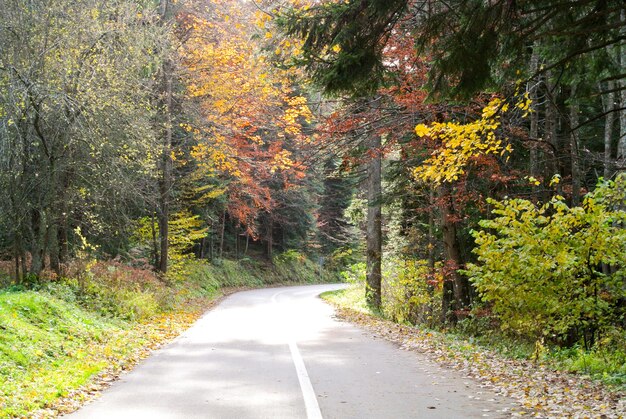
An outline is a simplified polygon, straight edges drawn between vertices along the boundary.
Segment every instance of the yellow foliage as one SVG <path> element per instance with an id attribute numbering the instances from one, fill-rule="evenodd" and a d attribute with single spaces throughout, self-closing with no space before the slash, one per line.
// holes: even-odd
<path id="1" fill-rule="evenodd" d="M 508 111 L 508 104 L 497 98 L 493 98 L 482 111 L 481 118 L 475 121 L 463 124 L 455 122 L 433 123 L 429 125 L 420 124 L 415 127 L 415 134 L 420 137 L 429 137 L 441 141 L 441 145 L 422 165 L 415 168 L 413 174 L 416 179 L 437 184 L 456 181 L 465 173 L 464 169 L 471 159 L 480 155 L 496 154 L 503 155 L 512 151 L 510 144 L 506 144 L 506 139 L 499 139 L 495 132 L 500 126 L 500 114 Z"/>

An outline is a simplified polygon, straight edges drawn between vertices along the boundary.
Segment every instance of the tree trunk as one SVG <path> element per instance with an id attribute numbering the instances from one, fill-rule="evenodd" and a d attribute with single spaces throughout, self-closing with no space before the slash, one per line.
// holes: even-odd
<path id="1" fill-rule="evenodd" d="M 50 268 L 59 276 L 61 272 L 60 263 L 60 250 L 58 238 L 58 226 L 57 222 L 54 222 L 49 225 L 47 234 L 48 240 L 49 253 L 50 261 Z"/>
<path id="2" fill-rule="evenodd" d="M 572 187 L 572 206 L 578 206 L 580 203 L 581 177 L 581 173 L 579 157 L 578 124 L 579 126 L 579 107 L 575 98 L 576 88 L 572 87 L 570 98 L 571 102 L 570 107 L 570 149 L 571 165 Z"/>
<path id="3" fill-rule="evenodd" d="M 615 118 L 615 113 L 612 111 L 615 107 L 615 95 L 612 91 L 614 87 L 613 81 L 609 81 L 607 84 L 607 89 L 610 93 L 606 94 L 606 99 L 603 98 L 603 109 L 606 114 L 604 128 L 604 170 L 603 174 L 605 179 L 610 179 L 613 174 L 612 145 L 613 129 Z M 601 92 L 603 86 L 599 86 Z"/>
<path id="4" fill-rule="evenodd" d="M 224 244 L 225 234 L 225 227 L 226 209 L 224 209 L 222 214 L 221 221 L 220 243 L 219 250 L 219 258 L 222 259 L 223 255 Z"/>
<path id="5" fill-rule="evenodd" d="M 617 158 L 618 159 L 620 168 L 623 168 L 626 161 L 626 111 L 622 109 L 619 113 L 619 134 Z M 626 43 L 622 42 L 619 52 L 619 70 L 618 74 L 623 74 L 626 70 Z M 618 82 L 620 89 L 620 107 L 622 108 L 626 107 L 626 78 L 622 77 Z M 621 10 L 620 19 L 622 25 L 621 34 L 622 36 L 626 36 L 626 10 Z"/>
<path id="6" fill-rule="evenodd" d="M 239 234 L 240 228 L 238 224 L 235 228 L 235 260 L 239 260 L 240 256 L 240 241 Z"/>
<path id="7" fill-rule="evenodd" d="M 540 174 L 538 158 L 539 150 L 539 140 L 538 129 L 539 125 L 538 104 L 538 96 L 537 91 L 539 83 L 539 79 L 537 80 L 532 80 L 527 88 L 531 102 L 530 109 L 531 109 L 530 118 L 530 131 L 529 133 L 531 141 L 530 148 L 530 172 L 531 176 L 536 177 Z M 539 57 L 536 48 L 539 46 L 535 42 L 530 64 L 530 73 L 535 74 L 538 69 Z"/>
<path id="8" fill-rule="evenodd" d="M 151 216 L 151 224 L 152 246 L 152 253 L 154 265 L 152 266 L 158 267 L 160 266 L 159 243 L 156 225 L 157 224 L 154 211 Z"/>
<path id="9" fill-rule="evenodd" d="M 15 279 L 14 283 L 16 284 L 20 284 L 21 282 L 20 267 L 20 261 L 21 251 L 19 247 L 17 237 L 16 237 L 14 241 L 14 250 L 15 272 Z"/>
<path id="10" fill-rule="evenodd" d="M 366 231 L 367 250 L 366 287 L 366 301 L 369 306 L 375 309 L 380 309 L 381 303 L 381 288 L 382 274 L 381 270 L 382 258 L 382 230 L 381 207 L 381 195 L 382 191 L 381 180 L 381 167 L 382 163 L 381 150 L 381 137 L 376 133 L 372 133 L 369 139 L 369 150 L 372 155 L 368 164 L 367 198 L 368 204 Z"/>
<path id="11" fill-rule="evenodd" d="M 159 230 L 160 242 L 160 255 L 158 268 L 160 272 L 166 273 L 168 268 L 169 246 L 169 217 L 170 193 L 172 185 L 172 168 L 173 164 L 171 156 L 172 148 L 172 65 L 171 61 L 166 60 L 163 66 L 163 80 L 164 78 L 163 97 L 164 101 L 163 106 L 164 125 L 162 151 L 160 190 Z"/>
<path id="12" fill-rule="evenodd" d="M 428 265 L 431 271 L 435 266 L 435 245 L 436 241 L 434 232 L 435 226 L 434 201 L 435 195 L 434 197 L 435 190 L 431 185 L 429 192 L 429 200 L 428 223 Z"/>
<path id="13" fill-rule="evenodd" d="M 204 259 L 205 255 L 206 242 L 207 240 L 206 236 L 202 238 L 200 244 L 197 257 L 199 258 L 197 259 Z"/>
<path id="14" fill-rule="evenodd" d="M 449 185 L 442 186 L 443 197 L 446 203 L 442 206 L 442 225 L 443 241 L 446 257 L 451 264 L 450 278 L 446 278 L 444 283 L 443 310 L 442 314 L 446 319 L 457 320 L 458 316 L 455 312 L 469 307 L 471 301 L 469 280 L 457 271 L 464 265 L 457 233 L 457 222 L 455 219 L 456 214 L 452 202 L 452 191 Z"/>
<path id="15" fill-rule="evenodd" d="M 551 72 L 547 72 L 545 76 L 546 78 L 546 93 L 545 126 L 545 135 L 551 147 L 552 158 L 548 159 L 550 163 L 547 168 L 548 172 L 546 177 L 549 179 L 556 174 L 562 175 L 560 159 L 560 146 L 558 136 L 558 132 L 559 116 L 555 96 L 553 95 L 554 91 L 554 85 L 550 82 L 551 76 Z"/>
<path id="16" fill-rule="evenodd" d="M 62 215 L 61 221 L 59 225 L 57 235 L 58 235 L 59 257 L 59 261 L 61 265 L 67 262 L 69 258 L 69 244 L 68 231 L 69 227 L 68 224 L 67 215 Z"/>
<path id="17" fill-rule="evenodd" d="M 166 56 L 162 65 L 162 79 L 160 95 L 161 104 L 160 109 L 162 120 L 162 144 L 160 168 L 159 193 L 159 207 L 158 216 L 160 248 L 159 262 L 157 268 L 160 272 L 167 273 L 169 258 L 169 223 L 173 165 L 172 158 L 172 145 L 173 123 L 172 105 L 173 93 L 173 76 L 174 66 L 169 56 Z M 160 0 L 159 6 L 159 10 L 163 24 L 167 26 L 171 13 L 169 0 Z M 166 46 L 164 46 L 164 54 L 170 54 Z"/>
<path id="18" fill-rule="evenodd" d="M 31 243 L 30 247 L 31 251 L 31 264 L 29 272 L 32 276 L 39 277 L 44 267 L 45 248 L 46 232 L 46 220 L 45 213 L 39 209 L 33 209 L 31 213 Z"/>
<path id="19" fill-rule="evenodd" d="M 273 221 L 270 216 L 269 218 L 266 232 L 267 238 L 266 256 L 271 263 L 273 260 Z"/>
<path id="20" fill-rule="evenodd" d="M 214 221 L 211 217 L 211 225 L 209 233 L 210 234 L 209 239 L 209 260 L 214 260 L 214 230 L 215 232 L 214 225 Z"/>

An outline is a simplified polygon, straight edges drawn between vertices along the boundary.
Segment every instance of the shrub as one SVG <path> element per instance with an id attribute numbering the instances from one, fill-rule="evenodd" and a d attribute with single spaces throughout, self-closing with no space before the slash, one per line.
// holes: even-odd
<path id="1" fill-rule="evenodd" d="M 467 273 L 485 301 L 490 302 L 503 327 L 520 335 L 540 339 L 544 337 L 560 339 L 582 337 L 588 348 L 593 344 L 600 330 L 610 324 L 616 312 L 618 300 L 624 297 L 624 267 L 626 263 L 626 231 L 623 227 L 626 215 L 615 202 L 623 203 L 626 177 L 619 177 L 616 181 L 602 184 L 592 193 L 587 194 L 582 206 L 569 208 L 560 196 L 540 207 L 527 200 L 511 199 L 499 202 L 492 200 L 494 219 L 481 221 L 480 225 L 486 230 L 473 232 L 477 246 L 474 251 L 478 256 L 478 263 L 468 265 Z M 613 267 L 603 271 L 603 265 Z"/>
<path id="2" fill-rule="evenodd" d="M 342 271 L 341 274 L 342 278 L 348 283 L 362 285 L 364 288 L 366 281 L 366 262 L 359 262 L 349 266 L 347 269 Z"/>
<path id="3" fill-rule="evenodd" d="M 279 283 L 284 281 L 312 283 L 324 279 L 324 269 L 301 253 L 295 250 L 287 250 L 287 251 L 274 257 L 274 275 Z"/>
<path id="4" fill-rule="evenodd" d="M 383 266 L 382 297 L 382 309 L 385 316 L 397 322 L 419 323 L 432 325 L 437 317 L 437 313 L 441 306 L 441 275 L 436 274 L 440 269 L 431 270 L 426 260 L 391 258 L 384 261 Z"/>
<path id="5" fill-rule="evenodd" d="M 419 323 L 433 326 L 440 315 L 441 303 L 442 266 L 438 263 L 433 270 L 428 265 L 427 260 L 417 260 L 391 256 L 383 259 L 382 274 L 382 312 L 383 316 L 397 322 Z M 366 263 L 360 262 L 352 265 L 340 273 L 344 280 L 358 288 L 364 289 L 366 281 Z"/>

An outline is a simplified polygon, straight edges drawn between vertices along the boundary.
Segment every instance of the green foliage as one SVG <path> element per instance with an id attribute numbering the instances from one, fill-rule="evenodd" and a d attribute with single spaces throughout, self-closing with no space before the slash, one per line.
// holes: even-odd
<path id="1" fill-rule="evenodd" d="M 274 278 L 279 282 L 286 281 L 300 283 L 313 283 L 323 281 L 333 280 L 333 276 L 321 266 L 315 263 L 304 255 L 296 250 L 289 250 L 274 257 Z"/>
<path id="2" fill-rule="evenodd" d="M 397 322 L 404 323 L 417 323 L 433 325 L 440 314 L 442 273 L 441 266 L 436 266 L 434 270 L 429 267 L 427 261 L 408 259 L 395 256 L 383 258 L 382 275 L 382 301 L 381 312 L 383 316 Z M 344 281 L 359 289 L 364 293 L 366 278 L 366 265 L 363 261 L 351 265 L 340 273 Z"/>
<path id="3" fill-rule="evenodd" d="M 185 264 L 193 259 L 194 255 L 190 252 L 195 243 L 207 236 L 208 229 L 198 215 L 193 215 L 189 210 L 184 210 L 173 214 L 168 222 L 169 234 L 169 255 L 170 267 L 169 278 L 176 280 L 180 280 L 184 279 L 185 272 L 184 270 Z M 147 217 L 143 217 L 137 221 L 137 226 L 133 235 L 133 240 L 139 251 L 147 258 L 155 244 L 155 234 L 158 234 L 158 226 L 155 218 Z"/>
<path id="4" fill-rule="evenodd" d="M 61 278 L 55 282 L 47 282 L 40 285 L 39 290 L 47 292 L 70 303 L 76 303 L 91 311 L 105 317 L 122 319 L 132 321 L 145 320 L 155 315 L 171 305 L 174 297 L 172 292 L 153 272 L 128 266 L 117 262 L 92 262 L 84 263 L 75 262 L 71 270 L 71 276 Z"/>
<path id="5" fill-rule="evenodd" d="M 441 287 L 442 279 L 441 274 L 435 274 L 441 267 L 436 267 L 434 271 L 428 266 L 428 261 L 396 258 L 387 258 L 383 264 L 383 283 L 382 290 L 383 300 L 382 311 L 385 317 L 401 323 L 418 323 L 432 325 L 438 317 L 441 304 Z"/>
<path id="6" fill-rule="evenodd" d="M 350 309 L 364 313 L 375 314 L 367 304 L 365 298 L 364 285 L 352 284 L 352 285 L 344 289 L 326 292 L 321 295 L 323 299 L 328 301 L 341 307 L 350 308 Z"/>
<path id="7" fill-rule="evenodd" d="M 406 0 L 388 0 L 384 1 L 364 1 L 326 2 L 285 13 L 277 20 L 279 24 L 288 34 L 297 36 L 303 40 L 302 55 L 294 61 L 308 70 L 314 81 L 330 94 L 350 93 L 358 95 L 362 95 L 373 92 L 379 87 L 384 78 L 385 70 L 382 61 L 383 48 L 389 32 L 406 7 Z"/>
<path id="8" fill-rule="evenodd" d="M 143 7 L 135 2 L 108 2 L 81 0 L 68 5 L 66 1 L 36 1 L 28 3 L 3 2 L 0 17 L 0 147 L 0 188 L 6 198 L 0 201 L 0 227 L 11 243 L 22 242 L 23 250 L 32 255 L 31 272 L 38 277 L 43 267 L 42 251 L 48 251 L 51 259 L 68 257 L 74 242 L 71 230 L 81 225 L 86 235 L 104 245 L 105 251 L 116 252 L 126 243 L 129 222 L 150 192 L 146 186 L 152 179 L 156 166 L 155 152 L 157 134 L 153 128 L 155 109 L 152 103 L 155 74 L 150 71 L 160 59 L 155 50 L 169 35 L 150 22 L 156 20 L 156 7 Z M 61 237 L 58 244 L 52 238 Z"/>
<path id="9" fill-rule="evenodd" d="M 330 271 L 335 272 L 340 272 L 350 266 L 356 263 L 362 256 L 356 252 L 353 248 L 347 246 L 338 248 L 332 253 L 324 263 L 324 268 Z"/>
<path id="10" fill-rule="evenodd" d="M 224 259 L 215 264 L 207 265 L 208 270 L 214 278 L 218 278 L 220 286 L 227 287 L 251 287 L 263 285 L 264 280 L 259 271 L 245 261 L 236 261 Z"/>
<path id="11" fill-rule="evenodd" d="M 609 384 L 618 385 L 622 385 L 626 384 L 626 353 L 623 349 L 624 341 L 621 341 L 622 347 L 618 346 L 610 348 L 595 348 L 592 350 L 586 350 L 582 347 L 578 345 L 570 348 L 557 348 L 550 352 L 546 356 L 545 361 L 553 363 L 563 370 L 592 376 L 601 380 Z"/>
<path id="12" fill-rule="evenodd" d="M 626 217 L 626 212 L 614 206 L 608 197 L 623 203 L 626 178 L 622 176 L 615 181 L 602 184 L 593 193 L 589 193 L 580 207 L 568 207 L 561 197 L 556 197 L 543 206 L 537 206 L 528 200 L 512 199 L 499 202 L 492 200 L 494 220 L 483 220 L 480 224 L 485 230 L 474 232 L 477 246 L 474 251 L 478 256 L 479 263 L 468 265 L 467 273 L 485 301 L 490 302 L 503 327 L 521 335 L 538 339 L 544 337 L 561 337 L 577 331 L 585 338 L 585 343 L 593 343 L 597 331 L 615 321 L 617 299 L 624 296 L 623 284 L 625 260 L 626 230 L 622 227 Z M 603 264 L 613 267 L 614 273 L 607 274 L 602 271 Z"/>
<path id="13" fill-rule="evenodd" d="M 366 262 L 359 262 L 349 266 L 347 269 L 341 272 L 341 275 L 346 282 L 352 284 L 358 285 L 365 286 L 366 278 Z"/>
<path id="14" fill-rule="evenodd" d="M 216 275 L 216 271 L 208 261 L 204 260 L 193 260 L 184 264 L 181 275 L 186 280 L 174 283 L 177 288 L 179 296 L 183 298 L 192 298 L 213 297 L 218 294 L 221 286 L 220 281 L 220 277 Z"/>
<path id="15" fill-rule="evenodd" d="M 352 225 L 359 226 L 364 224 L 366 218 L 367 208 L 367 200 L 358 197 L 354 197 L 351 201 L 349 205 L 344 212 L 344 216 Z"/>

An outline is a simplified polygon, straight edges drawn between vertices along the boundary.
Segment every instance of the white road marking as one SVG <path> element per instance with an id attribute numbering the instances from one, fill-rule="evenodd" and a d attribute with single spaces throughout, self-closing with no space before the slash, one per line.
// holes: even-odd
<path id="1" fill-rule="evenodd" d="M 322 415 L 318 403 L 317 398 L 307 372 L 306 367 L 300 354 L 298 347 L 294 341 L 290 341 L 289 346 L 291 354 L 297 374 L 304 400 L 307 417 L 309 419 L 322 419 Z"/>
<path id="2" fill-rule="evenodd" d="M 305 365 L 295 340 L 290 337 L 288 344 L 297 375 L 303 397 L 305 404 L 305 408 L 308 419 L 323 419 L 316 395 L 311 382 Z M 284 291 L 273 294 L 271 300 L 274 304 L 278 304 L 277 297 L 285 292 Z"/>

